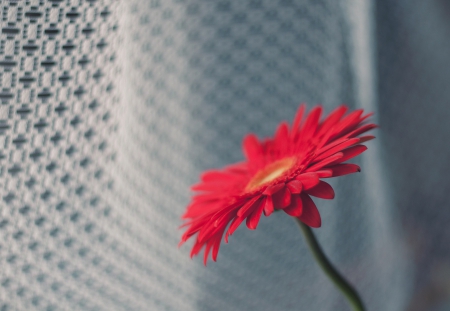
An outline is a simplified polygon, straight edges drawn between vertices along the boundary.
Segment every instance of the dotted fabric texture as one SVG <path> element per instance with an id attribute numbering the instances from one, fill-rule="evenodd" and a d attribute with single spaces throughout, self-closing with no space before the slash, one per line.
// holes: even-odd
<path id="1" fill-rule="evenodd" d="M 1 151 L 0 195 L 1 201 L 0 260 L 2 267 L 0 274 L 0 310 L 149 310 L 148 296 L 154 283 L 146 274 L 147 263 L 152 254 L 145 251 L 145 243 L 137 249 L 139 234 L 132 233 L 134 227 L 115 205 L 108 202 L 110 192 L 115 186 L 107 163 L 114 161 L 116 151 L 112 147 L 117 125 L 115 111 L 120 99 L 116 90 L 120 71 L 117 58 L 120 41 L 118 33 L 117 1 L 45 1 L 39 0 L 7 1 L 1 2 L 0 80 L 1 88 L 0 97 Z"/>
<path id="2" fill-rule="evenodd" d="M 241 138 L 250 131 L 261 137 L 272 135 L 279 121 L 291 120 L 300 102 L 323 104 L 327 112 L 342 103 L 375 111 L 382 128 L 358 161 L 364 172 L 332 180 L 337 195 L 335 200 L 318 202 L 324 225 L 315 231 L 325 251 L 360 292 L 370 310 L 406 310 L 414 292 L 421 292 L 421 281 L 432 282 L 427 276 L 436 260 L 446 267 L 444 238 L 439 238 L 449 220 L 446 211 L 437 212 L 437 204 L 445 205 L 445 181 L 438 168 L 444 166 L 449 152 L 439 154 L 438 145 L 428 140 L 431 134 L 445 142 L 444 128 L 432 119 L 434 114 L 445 120 L 446 78 L 448 23 L 444 21 L 450 7 L 442 1 L 377 1 L 377 6 L 370 0 L 245 0 L 241 1 L 163 0 L 0 0 L 0 266 L 0 310 L 199 310 L 349 310 L 346 302 L 314 263 L 294 221 L 279 213 L 263 219 L 255 232 L 241 227 L 220 250 L 218 260 L 204 267 L 201 258 L 189 259 L 190 243 L 178 249 L 180 217 L 189 201 L 189 188 L 203 170 L 242 160 Z M 433 238 L 434 242 L 425 242 L 427 256 L 413 257 L 417 231 L 422 239 Z M 425 214 L 428 225 L 437 221 L 442 230 L 429 231 L 420 221 Z M 423 206 L 436 192 L 436 180 L 442 188 L 427 212 Z M 430 175 L 427 165 L 416 167 L 424 159 L 438 164 Z M 416 143 L 416 139 L 436 151 L 434 158 Z M 424 101 L 441 103 L 428 111 Z M 416 136 L 416 127 L 425 124 L 422 136 Z M 425 186 L 417 181 L 429 179 Z"/>

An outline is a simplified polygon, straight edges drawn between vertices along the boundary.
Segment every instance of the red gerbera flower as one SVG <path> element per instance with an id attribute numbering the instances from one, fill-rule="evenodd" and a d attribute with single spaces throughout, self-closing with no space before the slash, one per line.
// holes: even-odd
<path id="1" fill-rule="evenodd" d="M 189 227 L 182 237 L 180 244 L 197 234 L 195 243 L 191 252 L 191 257 L 197 255 L 205 246 L 204 259 L 205 266 L 209 254 L 212 249 L 212 257 L 215 262 L 224 232 L 226 241 L 245 219 L 248 229 L 255 230 L 262 214 L 268 216 L 277 210 L 283 210 L 286 214 L 297 218 L 310 227 L 321 227 L 321 218 L 315 204 L 310 196 L 326 199 L 334 199 L 334 192 L 331 186 L 320 179 L 345 175 L 361 171 L 358 165 L 343 163 L 363 152 L 368 148 L 360 144 L 374 138 L 374 136 L 359 136 L 364 133 L 375 128 L 375 124 L 365 122 L 372 114 L 363 115 L 363 110 L 356 110 L 344 116 L 349 108 L 342 105 L 321 122 L 322 107 L 316 105 L 302 122 L 306 106 L 302 103 L 295 117 L 291 129 L 285 121 L 279 125 L 274 137 L 261 141 L 253 134 L 247 135 L 242 142 L 246 160 L 218 170 L 209 170 L 202 174 L 200 183 L 191 187 L 196 193 L 182 218 L 187 220 L 184 226 Z"/>

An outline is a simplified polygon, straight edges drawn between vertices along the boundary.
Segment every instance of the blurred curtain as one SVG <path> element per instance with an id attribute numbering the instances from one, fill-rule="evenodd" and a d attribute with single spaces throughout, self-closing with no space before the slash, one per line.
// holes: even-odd
<path id="1" fill-rule="evenodd" d="M 315 231 L 329 257 L 360 291 L 369 310 L 432 310 L 411 303 L 414 293 L 434 293 L 438 287 L 440 301 L 445 301 L 445 286 L 428 276 L 436 260 L 447 271 L 445 240 L 449 218 L 445 206 L 445 168 L 449 152 L 445 144 L 448 91 L 447 80 L 449 8 L 445 1 L 325 0 L 245 0 L 241 1 L 163 0 L 0 0 L 0 200 L 0 310 L 348 310 L 346 302 L 315 265 L 293 220 L 277 213 L 263 220 L 255 232 L 241 227 L 220 250 L 218 261 L 205 268 L 199 259 L 189 260 L 189 244 L 178 249 L 180 217 L 189 200 L 189 187 L 203 170 L 242 160 L 241 138 L 250 131 L 262 137 L 271 135 L 280 120 L 291 120 L 300 102 L 321 103 L 328 112 L 341 103 L 375 112 L 381 127 L 366 153 L 359 159 L 363 172 L 332 181 L 337 194 L 335 201 L 319 203 L 324 225 Z"/>
<path id="2" fill-rule="evenodd" d="M 400 217 L 395 224 L 403 230 L 409 246 L 409 257 L 414 260 L 415 272 L 415 294 L 409 304 L 408 311 L 429 310 L 450 310 L 450 251 L 448 244 L 450 237 L 450 215 L 448 197 L 450 148 L 447 142 L 450 141 L 450 127 L 448 121 L 450 116 L 450 43 L 448 39 L 450 35 L 450 3 L 445 0 L 421 1 L 394 1 L 382 0 L 377 2 L 376 22 L 377 26 L 377 46 L 376 53 L 378 73 L 378 102 L 380 121 L 383 137 L 384 162 L 389 173 L 385 176 L 390 180 L 393 191 L 393 207 L 399 211 Z"/>

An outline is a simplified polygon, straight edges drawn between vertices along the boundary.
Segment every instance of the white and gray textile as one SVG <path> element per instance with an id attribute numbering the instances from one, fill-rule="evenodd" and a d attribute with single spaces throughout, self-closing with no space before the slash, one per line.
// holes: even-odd
<path id="1" fill-rule="evenodd" d="M 201 258 L 189 259 L 190 243 L 178 249 L 180 217 L 189 201 L 189 188 L 203 170 L 242 160 L 241 138 L 250 131 L 261 137 L 272 135 L 278 122 L 291 119 L 300 102 L 321 103 L 328 112 L 341 103 L 375 112 L 380 128 L 376 133 L 378 140 L 368 143 L 369 150 L 359 158 L 363 173 L 332 180 L 337 199 L 318 204 L 323 218 L 322 228 L 315 230 L 326 253 L 361 293 L 369 310 L 417 310 L 410 306 L 412 299 L 437 281 L 428 275 L 436 272 L 436 261 L 449 274 L 448 247 L 450 217 L 446 203 L 447 178 L 443 171 L 447 168 L 450 150 L 447 145 L 449 112 L 450 7 L 445 1 L 295 0 L 0 0 L 0 267 L 0 310 L 157 310 L 190 311 L 229 310 L 349 310 L 346 302 L 315 264 L 294 221 L 279 212 L 262 220 L 256 232 L 241 228 L 220 250 L 218 262 L 204 267 Z"/>

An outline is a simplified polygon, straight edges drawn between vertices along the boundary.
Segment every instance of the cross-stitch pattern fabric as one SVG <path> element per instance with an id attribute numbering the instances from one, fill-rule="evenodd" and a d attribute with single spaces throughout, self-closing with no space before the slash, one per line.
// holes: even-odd
<path id="1" fill-rule="evenodd" d="M 437 280 L 427 277 L 437 260 L 446 271 L 445 229 L 449 219 L 445 207 L 445 176 L 441 174 L 449 149 L 437 143 L 445 141 L 445 103 L 449 95 L 445 87 L 447 62 L 448 6 L 444 1 L 397 1 L 345 0 L 247 0 L 241 1 L 155 0 L 0 0 L 0 266 L 0 310 L 333 310 L 348 310 L 346 302 L 315 264 L 294 222 L 280 212 L 262 220 L 256 232 L 241 228 L 221 248 L 217 262 L 204 267 L 200 259 L 189 260 L 190 243 L 178 249 L 180 216 L 189 200 L 189 187 L 203 170 L 242 160 L 241 138 L 250 131 L 261 137 L 271 135 L 281 120 L 291 120 L 300 102 L 321 103 L 328 112 L 341 103 L 376 112 L 375 120 L 381 124 L 377 140 L 369 143 L 369 150 L 358 159 L 363 172 L 331 181 L 337 193 L 336 200 L 319 203 L 324 225 L 315 231 L 329 257 L 359 291 L 370 310 L 407 310 L 412 297 Z M 425 247 L 425 254 L 418 259 L 417 255 Z"/>

